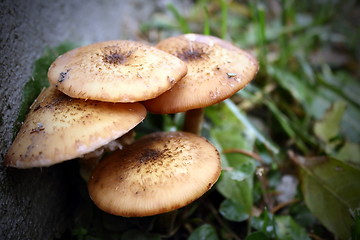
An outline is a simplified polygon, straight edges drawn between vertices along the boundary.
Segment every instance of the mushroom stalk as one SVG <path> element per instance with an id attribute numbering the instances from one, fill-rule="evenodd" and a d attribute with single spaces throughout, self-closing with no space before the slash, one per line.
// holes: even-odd
<path id="1" fill-rule="evenodd" d="M 160 234 L 166 237 L 170 237 L 171 236 L 177 231 L 179 226 L 178 227 L 177 221 L 178 213 L 177 209 L 172 211 L 160 214 L 156 216 L 156 220 L 154 226 L 154 228 L 155 232 Z"/>
<path id="2" fill-rule="evenodd" d="M 85 154 L 83 157 L 79 158 L 80 172 L 81 177 L 87 182 L 88 182 L 92 172 L 98 164 L 106 152 L 113 152 L 118 149 L 123 149 L 123 147 L 129 145 L 135 141 L 135 130 L 131 130 L 119 138 L 114 140 L 90 153 Z"/>
<path id="3" fill-rule="evenodd" d="M 203 108 L 199 108 L 197 109 L 193 109 L 186 112 L 185 115 L 183 130 L 184 131 L 200 135 L 201 131 L 201 127 L 203 122 L 204 116 L 204 110 Z"/>

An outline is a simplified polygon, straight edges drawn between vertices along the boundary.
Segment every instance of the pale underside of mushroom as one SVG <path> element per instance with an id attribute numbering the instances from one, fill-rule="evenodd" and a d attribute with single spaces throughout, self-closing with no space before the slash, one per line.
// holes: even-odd
<path id="1" fill-rule="evenodd" d="M 113 152 L 117 150 L 122 149 L 126 146 L 129 145 L 134 142 L 135 138 L 135 132 L 134 130 L 130 130 L 130 131 L 120 137 L 97 149 L 93 151 L 83 155 L 82 157 L 79 157 L 80 170 L 80 174 L 83 179 L 84 179 L 87 183 L 89 179 L 92 172 L 103 157 L 106 153 Z"/>

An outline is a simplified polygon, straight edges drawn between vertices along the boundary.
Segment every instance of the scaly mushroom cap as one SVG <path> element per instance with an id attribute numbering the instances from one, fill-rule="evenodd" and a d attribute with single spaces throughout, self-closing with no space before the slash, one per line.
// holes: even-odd
<path id="1" fill-rule="evenodd" d="M 256 59 L 248 53 L 226 41 L 215 37 L 196 34 L 186 34 L 163 40 L 156 45 L 156 47 L 173 55 L 183 60 L 188 65 L 188 71 L 187 75 L 175 84 L 173 88 L 156 98 L 144 102 L 144 104 L 150 112 L 164 114 L 181 112 L 209 106 L 219 102 L 229 97 L 244 87 L 253 79 L 259 68 Z"/>
<path id="2" fill-rule="evenodd" d="M 168 90 L 180 79 L 187 73 L 187 65 L 179 59 L 154 47 L 139 42 L 123 40 L 96 43 L 75 49 L 68 52 L 58 57 L 50 67 L 48 73 L 48 78 L 51 84 L 55 85 L 59 90 L 72 97 L 110 102 L 135 102 L 153 98 Z"/>
<path id="3" fill-rule="evenodd" d="M 154 215 L 178 209 L 196 200 L 212 187 L 219 177 L 221 170 L 219 154 L 215 147 L 204 138 L 190 133 L 180 132 L 156 132 L 141 138 L 122 150 L 118 150 L 101 161 L 94 171 L 88 183 L 90 197 L 99 208 L 111 214 L 129 217 L 136 217 Z"/>
<path id="4" fill-rule="evenodd" d="M 49 87 L 40 94 L 33 104 L 27 117 L 13 143 L 6 154 L 4 162 L 5 165 L 20 168 L 24 168 L 48 166 L 67 160 L 79 157 L 98 148 L 123 135 L 133 128 L 145 118 L 146 114 L 146 110 L 144 106 L 139 103 L 120 103 L 116 104 L 87 100 L 73 99 L 62 93 L 54 87 Z"/>

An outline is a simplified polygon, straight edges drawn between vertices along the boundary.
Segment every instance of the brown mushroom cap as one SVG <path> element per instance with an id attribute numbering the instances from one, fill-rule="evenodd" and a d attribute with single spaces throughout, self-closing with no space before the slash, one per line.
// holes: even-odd
<path id="1" fill-rule="evenodd" d="M 87 100 L 73 99 L 62 93 L 54 87 L 49 87 L 42 92 L 34 102 L 28 115 L 13 143 L 6 154 L 4 162 L 5 165 L 20 168 L 24 168 L 48 166 L 67 160 L 79 157 L 100 147 L 121 136 L 129 131 L 144 119 L 146 115 L 146 109 L 139 103 L 120 103 L 116 104 Z"/>
<path id="2" fill-rule="evenodd" d="M 51 84 L 55 85 L 61 91 L 74 98 L 78 98 L 96 100 L 111 102 L 135 102 L 153 98 L 168 90 L 180 79 L 187 73 L 187 66 L 179 59 L 154 47 L 139 42 L 123 40 L 96 43 L 78 48 L 70 51 L 58 57 L 50 67 L 48 73 L 48 78 Z"/>
<path id="3" fill-rule="evenodd" d="M 204 138 L 190 133 L 180 132 L 156 132 L 141 138 L 122 150 L 118 150 L 101 161 L 94 171 L 88 183 L 90 197 L 99 208 L 114 215 L 130 217 L 150 216 L 178 209 L 196 200 L 212 187 L 219 177 L 221 170 L 219 154 L 215 147 Z"/>
<path id="4" fill-rule="evenodd" d="M 244 87 L 253 79 L 259 68 L 256 59 L 248 53 L 233 45 L 231 43 L 215 37 L 196 34 L 186 34 L 163 40 L 156 45 L 156 47 L 173 55 L 178 57 L 187 63 L 188 69 L 187 75 L 175 84 L 173 88 L 156 98 L 149 100 L 143 103 L 150 112 L 164 114 L 188 111 L 188 110 L 206 107 L 219 102 L 229 97 Z"/>

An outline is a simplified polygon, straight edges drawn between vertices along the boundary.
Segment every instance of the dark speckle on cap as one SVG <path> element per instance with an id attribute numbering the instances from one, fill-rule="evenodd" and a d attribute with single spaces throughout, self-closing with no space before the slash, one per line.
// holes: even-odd
<path id="1" fill-rule="evenodd" d="M 103 56 L 103 61 L 107 63 L 117 65 L 124 64 L 127 60 L 127 59 L 132 53 L 132 51 L 127 51 L 123 52 L 119 49 L 115 49 L 117 50 L 111 50 L 107 53 L 106 54 L 107 50 L 105 50 L 105 52 Z"/>
<path id="2" fill-rule="evenodd" d="M 161 156 L 162 152 L 156 149 L 152 149 L 148 148 L 149 149 L 144 149 L 143 153 L 142 151 L 141 154 L 139 161 L 142 162 L 140 163 L 147 162 L 152 160 L 156 160 Z"/>
<path id="3" fill-rule="evenodd" d="M 196 48 L 186 49 L 185 48 L 178 52 L 177 52 L 176 56 L 182 60 L 186 62 L 195 61 L 201 59 L 202 59 L 207 55 L 203 49 L 201 48 Z"/>
<path id="4" fill-rule="evenodd" d="M 64 72 L 60 72 L 58 82 L 60 82 L 60 83 L 64 81 L 69 78 L 69 74 L 68 74 L 70 70 L 71 69 L 68 69 Z"/>

